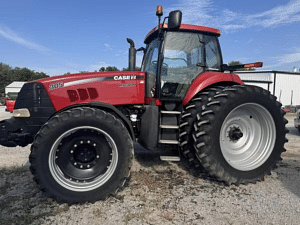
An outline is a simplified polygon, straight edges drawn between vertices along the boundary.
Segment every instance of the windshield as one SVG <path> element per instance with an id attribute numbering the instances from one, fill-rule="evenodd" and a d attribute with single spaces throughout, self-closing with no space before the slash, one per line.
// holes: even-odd
<path id="1" fill-rule="evenodd" d="M 179 32 L 168 32 L 165 39 L 164 54 L 161 77 L 162 97 L 168 97 L 183 98 L 190 85 L 198 75 L 204 72 L 204 68 L 207 69 L 219 70 L 221 65 L 221 59 L 219 51 L 218 42 L 216 36 L 210 36 L 197 33 Z"/>

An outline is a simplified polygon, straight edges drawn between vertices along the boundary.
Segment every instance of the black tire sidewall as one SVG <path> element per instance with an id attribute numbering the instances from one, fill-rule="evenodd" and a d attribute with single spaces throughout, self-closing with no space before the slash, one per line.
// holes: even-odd
<path id="1" fill-rule="evenodd" d="M 268 92 L 258 88 L 259 92 L 254 89 L 258 87 L 248 86 L 249 87 L 242 92 L 238 93 L 228 92 L 229 96 L 228 100 L 221 104 L 221 109 L 216 113 L 214 118 L 211 124 L 212 128 L 210 132 L 212 136 L 209 142 L 211 154 L 214 156 L 226 172 L 234 177 L 242 177 L 249 180 L 256 178 L 262 175 L 267 171 L 274 167 L 282 151 L 283 146 L 285 142 L 285 126 L 280 109 L 276 103 L 276 100 L 272 100 Z M 267 110 L 271 115 L 274 121 L 276 129 L 276 139 L 273 151 L 269 157 L 262 165 L 255 169 L 250 171 L 241 171 L 234 168 L 227 162 L 222 153 L 220 145 L 220 131 L 224 121 L 230 112 L 236 108 L 247 103 L 255 103 L 260 105 L 267 109 Z"/>
<path id="2" fill-rule="evenodd" d="M 54 196 L 58 199 L 63 199 L 66 201 L 74 201 L 74 199 L 79 202 L 103 199 L 102 196 L 107 196 L 116 190 L 126 175 L 128 164 L 131 149 L 128 148 L 128 138 L 129 134 L 120 121 L 111 115 L 107 115 L 104 111 L 99 113 L 106 114 L 106 119 L 100 119 L 96 117 L 90 116 L 83 113 L 78 117 L 70 112 L 63 112 L 62 114 L 53 118 L 48 122 L 48 126 L 44 126 L 41 130 L 41 133 L 45 132 L 46 138 L 41 139 L 43 140 L 37 146 L 45 146 L 37 152 L 37 161 L 38 161 L 36 170 L 40 173 L 39 177 L 44 187 Z M 114 141 L 117 147 L 118 155 L 118 160 L 116 168 L 113 174 L 105 184 L 91 191 L 81 192 L 72 191 L 64 188 L 56 182 L 51 173 L 49 167 L 49 155 L 53 144 L 62 134 L 71 129 L 79 126 L 89 126 L 99 128 L 107 133 Z"/>

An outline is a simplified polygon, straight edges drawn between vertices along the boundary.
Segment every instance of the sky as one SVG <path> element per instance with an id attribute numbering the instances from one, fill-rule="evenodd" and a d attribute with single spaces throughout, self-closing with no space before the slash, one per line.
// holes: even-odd
<path id="1" fill-rule="evenodd" d="M 300 68 L 300 0 L 250 0 L 246 1 L 236 0 L 225 1 L 219 0 L 135 0 L 128 1 L 118 0 L 103 1 L 99 0 L 53 0 L 49 1 L 33 0 L 0 0 L 0 61 L 13 67 L 26 67 L 37 72 L 44 72 L 50 76 L 59 75 L 69 72 L 74 73 L 81 71 L 93 71 L 98 70 L 102 67 L 115 66 L 120 69 L 128 67 L 128 53 L 129 45 L 125 38 L 130 38 L 134 40 L 136 48 L 145 47 L 144 38 L 149 31 L 156 26 L 158 22 L 155 11 L 157 5 L 162 5 L 164 10 L 164 16 L 168 16 L 170 11 L 180 9 L 183 14 L 182 23 L 200 25 L 221 29 L 220 41 L 224 64 L 233 61 L 239 61 L 243 63 L 262 61 L 264 65 L 263 70 L 270 70 L 293 71 L 294 67 Z M 142 59 L 141 51 L 137 56 L 137 66 L 140 66 Z"/>

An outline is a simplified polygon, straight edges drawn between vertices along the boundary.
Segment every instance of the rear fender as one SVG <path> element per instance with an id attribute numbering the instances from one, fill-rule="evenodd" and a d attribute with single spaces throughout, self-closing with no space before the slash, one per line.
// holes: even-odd
<path id="1" fill-rule="evenodd" d="M 220 83 L 229 82 L 235 84 L 243 84 L 243 83 L 238 75 L 230 73 L 210 72 L 205 72 L 197 77 L 192 84 L 186 94 L 183 100 L 182 104 L 185 105 L 199 92 L 205 88 L 212 85 Z"/>

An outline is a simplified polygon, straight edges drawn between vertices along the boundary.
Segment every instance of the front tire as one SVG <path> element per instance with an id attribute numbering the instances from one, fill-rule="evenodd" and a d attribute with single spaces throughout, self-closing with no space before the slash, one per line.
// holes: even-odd
<path id="1" fill-rule="evenodd" d="M 265 175 L 269 174 L 279 160 L 281 160 L 280 156 L 284 150 L 284 143 L 287 141 L 285 137 L 287 130 L 284 125 L 288 122 L 284 118 L 284 112 L 274 96 L 264 89 L 255 86 L 241 85 L 228 87 L 213 97 L 211 101 L 207 104 L 206 110 L 198 116 L 199 120 L 195 124 L 195 131 L 193 135 L 195 142 L 196 154 L 202 165 L 209 173 L 218 179 L 224 181 L 229 184 L 240 184 L 255 183 L 256 181 L 263 180 Z"/>
<path id="2" fill-rule="evenodd" d="M 34 180 L 39 184 L 41 190 L 45 192 L 47 196 L 52 198 L 60 202 L 66 202 L 69 204 L 91 202 L 104 199 L 109 195 L 115 194 L 119 188 L 123 186 L 127 177 L 129 177 L 129 173 L 133 157 L 133 144 L 130 135 L 120 120 L 115 117 L 111 114 L 101 110 L 91 108 L 83 107 L 69 110 L 61 113 L 54 117 L 42 127 L 37 135 L 31 148 L 30 161 L 31 165 L 30 168 L 34 176 Z"/>

